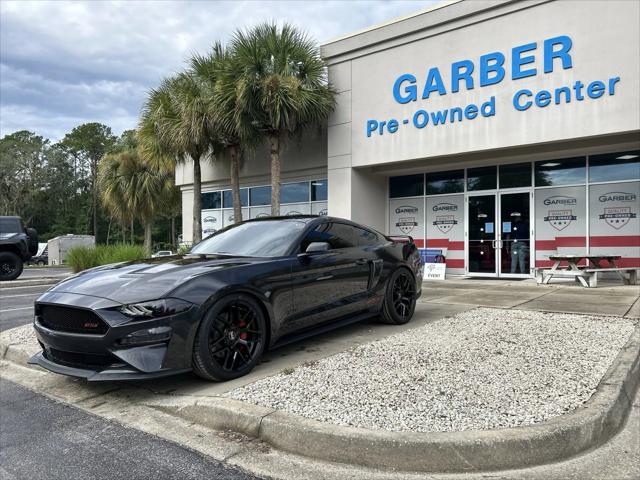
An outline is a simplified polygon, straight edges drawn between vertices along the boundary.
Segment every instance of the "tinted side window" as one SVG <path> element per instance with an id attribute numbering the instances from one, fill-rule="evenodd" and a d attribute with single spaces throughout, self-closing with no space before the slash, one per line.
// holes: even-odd
<path id="1" fill-rule="evenodd" d="M 329 243 L 331 249 L 349 248 L 356 246 L 357 241 L 354 233 L 354 229 L 348 225 L 336 223 L 323 223 L 307 234 L 301 244 L 301 250 L 303 253 L 311 242 L 325 242 Z"/>
<path id="2" fill-rule="evenodd" d="M 354 228 L 356 235 L 358 246 L 374 246 L 379 244 L 380 242 L 378 235 L 375 233 L 366 229 Z"/>

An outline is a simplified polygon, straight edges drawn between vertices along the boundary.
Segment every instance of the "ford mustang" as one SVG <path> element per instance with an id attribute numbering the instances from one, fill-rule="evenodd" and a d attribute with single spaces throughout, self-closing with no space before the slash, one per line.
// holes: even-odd
<path id="1" fill-rule="evenodd" d="M 94 380 L 116 380 L 151 378 L 191 371 L 208 380 L 224 381 L 247 374 L 259 361 L 264 351 L 325 330 L 372 317 L 391 324 L 404 324 L 410 320 L 421 291 L 422 265 L 418 251 L 410 237 L 388 237 L 372 229 L 346 220 L 322 216 L 287 216 L 249 220 L 220 230 L 193 247 L 189 253 L 97 267 L 68 278 L 41 295 L 35 303 L 34 326 L 42 351 L 29 360 L 53 372 Z"/>

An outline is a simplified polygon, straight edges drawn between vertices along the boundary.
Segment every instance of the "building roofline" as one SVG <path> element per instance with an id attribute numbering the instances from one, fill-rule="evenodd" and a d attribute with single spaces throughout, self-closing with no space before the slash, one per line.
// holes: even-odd
<path id="1" fill-rule="evenodd" d="M 321 54 L 329 64 L 337 63 L 373 53 L 376 51 L 415 41 L 429 36 L 464 27 L 465 25 L 490 19 L 498 15 L 505 14 L 555 0 L 530 0 L 526 2 L 518 0 L 446 0 L 412 14 L 345 35 L 321 44 Z"/>
<path id="2" fill-rule="evenodd" d="M 404 21 L 408 19 L 428 13 L 446 7 L 464 0 L 443 0 L 430 6 L 412 13 L 402 16 L 393 18 L 387 21 L 369 26 L 328 40 L 321 43 L 321 47 L 322 47 L 345 40 L 349 38 L 364 34 L 368 32 L 384 28 L 390 25 Z"/>

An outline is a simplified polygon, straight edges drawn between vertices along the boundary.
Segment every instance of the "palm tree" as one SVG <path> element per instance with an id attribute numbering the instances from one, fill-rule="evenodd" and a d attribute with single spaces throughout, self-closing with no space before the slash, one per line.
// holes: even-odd
<path id="1" fill-rule="evenodd" d="M 317 44 L 293 26 L 286 24 L 280 27 L 273 23 L 264 23 L 246 32 L 237 31 L 230 44 L 234 60 L 238 64 L 234 67 L 236 92 L 236 123 L 241 124 L 243 119 L 250 118 L 254 127 L 260 131 L 269 141 L 271 161 L 271 205 L 272 215 L 280 215 L 280 154 L 286 137 L 296 134 L 306 127 L 320 124 L 326 120 L 335 107 L 335 91 L 327 82 L 327 67 L 321 56 Z"/>
<path id="2" fill-rule="evenodd" d="M 191 61 L 191 73 L 201 83 L 205 101 L 209 108 L 209 118 L 213 127 L 211 143 L 214 150 L 230 158 L 230 179 L 233 199 L 234 217 L 235 222 L 242 222 L 242 212 L 240 196 L 239 175 L 240 162 L 244 152 L 253 149 L 260 138 L 251 118 L 247 115 L 238 114 L 236 81 L 239 73 L 238 69 L 239 65 L 231 51 L 225 48 L 222 43 L 216 42 L 208 55 L 204 56 L 195 55 Z"/>
<path id="3" fill-rule="evenodd" d="M 215 152 L 211 139 L 214 138 L 207 105 L 201 87 L 201 83 L 188 73 L 182 73 L 164 80 L 157 89 L 152 89 L 142 112 L 139 128 L 140 153 L 151 168 L 169 170 L 176 164 L 189 161 L 193 161 L 193 183 L 194 191 L 193 214 L 193 242 L 197 243 L 202 239 L 201 218 L 201 162 L 205 156 L 210 158 Z"/>
<path id="4" fill-rule="evenodd" d="M 134 214 L 144 226 L 144 248 L 151 254 L 153 222 L 167 204 L 167 199 L 175 198 L 175 187 L 171 171 L 154 169 L 149 163 L 142 160 L 137 150 L 129 149 L 124 151 L 105 156 L 100 166 L 100 174 L 99 178 L 102 199 L 104 204 L 115 217 L 123 219 L 132 219 Z"/>
<path id="5" fill-rule="evenodd" d="M 133 222 L 133 212 L 128 208 L 125 198 L 125 192 L 126 186 L 124 181 L 124 177 L 120 174 L 121 169 L 122 159 L 120 153 L 111 153 L 104 156 L 98 165 L 98 188 L 100 193 L 100 197 L 103 205 L 111 215 L 120 221 L 122 227 L 123 243 L 126 241 L 125 236 L 125 225 L 129 224 Z"/>

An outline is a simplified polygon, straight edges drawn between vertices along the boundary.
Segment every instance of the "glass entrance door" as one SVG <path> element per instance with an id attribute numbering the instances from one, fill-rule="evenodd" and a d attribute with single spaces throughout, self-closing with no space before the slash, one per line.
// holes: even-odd
<path id="1" fill-rule="evenodd" d="M 530 199 L 531 193 L 527 191 L 515 193 L 500 193 L 500 215 L 499 268 L 500 276 L 510 276 L 517 277 L 530 276 L 531 240 L 530 213 Z"/>
<path id="2" fill-rule="evenodd" d="M 496 220 L 496 193 L 480 195 L 468 195 L 468 234 L 467 238 L 468 270 L 469 275 L 496 276 L 498 272 L 496 255 L 498 244 Z"/>
<path id="3" fill-rule="evenodd" d="M 531 191 L 514 192 L 505 193 L 468 194 L 467 227 L 467 272 L 469 276 L 506 277 L 522 278 L 530 276 L 531 242 L 530 212 L 531 200 Z"/>

